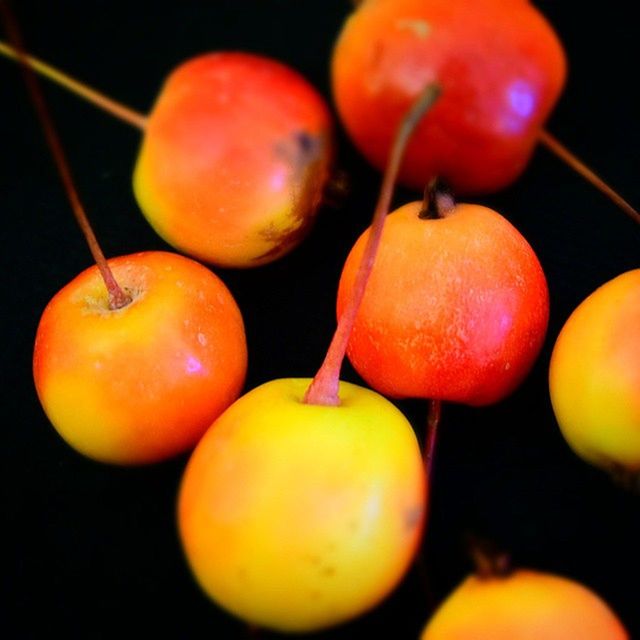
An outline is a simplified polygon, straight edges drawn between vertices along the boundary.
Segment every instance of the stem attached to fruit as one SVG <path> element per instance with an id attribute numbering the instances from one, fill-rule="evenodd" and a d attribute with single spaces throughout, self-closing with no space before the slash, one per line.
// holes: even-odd
<path id="1" fill-rule="evenodd" d="M 147 122 L 146 116 L 114 100 L 63 72 L 31 55 L 20 53 L 18 47 L 13 47 L 0 40 L 0 54 L 28 66 L 36 72 L 84 99 L 117 118 L 139 129 L 144 130 Z"/>
<path id="2" fill-rule="evenodd" d="M 487 579 L 499 577 L 506 577 L 512 573 L 512 568 L 511 559 L 508 553 L 500 550 L 492 543 L 470 535 L 469 544 L 469 552 L 475 567 L 476 576 L 482 579 Z"/>
<path id="3" fill-rule="evenodd" d="M 455 201 L 451 192 L 447 186 L 439 179 L 435 177 L 425 188 L 422 206 L 418 216 L 421 219 L 441 219 L 452 213 L 455 207 Z"/>
<path id="4" fill-rule="evenodd" d="M 348 342 L 365 289 L 367 281 L 372 270 L 385 219 L 389 209 L 397 176 L 408 141 L 423 116 L 435 102 L 440 94 L 440 87 L 435 82 L 426 87 L 403 118 L 397 131 L 383 179 L 378 201 L 374 213 L 365 249 L 356 276 L 351 297 L 343 313 L 339 319 L 337 328 L 326 355 L 325 359 L 305 394 L 304 402 L 311 404 L 338 406 L 340 402 L 338 393 L 339 387 L 339 377 Z"/>
<path id="5" fill-rule="evenodd" d="M 104 281 L 108 292 L 109 304 L 110 309 L 118 309 L 123 307 L 131 302 L 131 298 L 120 288 L 111 271 L 98 243 L 78 194 L 59 138 L 38 85 L 37 80 L 29 63 L 25 58 L 21 37 L 15 20 L 6 3 L 0 0 L 0 8 L 6 29 L 15 45 L 14 51 L 21 66 L 26 84 L 34 106 L 43 128 L 46 139 L 53 156 L 74 214 Z"/>

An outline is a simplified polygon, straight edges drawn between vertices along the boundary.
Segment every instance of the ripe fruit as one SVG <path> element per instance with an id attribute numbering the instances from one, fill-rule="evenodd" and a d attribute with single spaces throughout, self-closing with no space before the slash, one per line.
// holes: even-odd
<path id="1" fill-rule="evenodd" d="M 590 463 L 621 475 L 628 474 L 637 478 L 640 473 L 640 269 L 634 269 L 618 276 L 604 284 L 590 295 L 573 311 L 557 338 L 550 361 L 549 384 L 552 405 L 560 428 L 568 443 L 577 454 Z"/>
<path id="2" fill-rule="evenodd" d="M 322 98 L 304 78 L 285 65 L 261 56 L 242 53 L 214 53 L 197 57 L 181 65 L 169 76 L 146 123 L 144 139 L 134 172 L 134 190 L 142 211 L 157 232 L 174 247 L 204 261 L 227 267 L 251 267 L 275 260 L 295 247 L 306 233 L 317 211 L 328 176 L 332 152 L 330 115 Z"/>
<path id="3" fill-rule="evenodd" d="M 434 177 L 444 178 L 458 193 L 479 193 L 496 191 L 515 180 L 528 162 L 543 125 L 559 96 L 565 82 L 566 64 L 563 49 L 551 26 L 530 2 L 494 0 L 369 0 L 362 3 L 345 23 L 336 43 L 332 60 L 333 95 L 340 118 L 357 147 L 374 166 L 381 168 L 386 161 L 394 131 L 401 116 L 423 86 L 435 81 L 442 87 L 442 99 L 421 125 L 407 151 L 399 182 L 420 189 Z"/>
<path id="4" fill-rule="evenodd" d="M 349 310 L 340 320 L 325 359 L 313 381 L 302 379 L 276 380 L 258 387 L 235 402 L 213 425 L 195 449 L 181 483 L 178 511 L 179 530 L 187 559 L 199 584 L 217 603 L 252 624 L 287 632 L 309 632 L 335 625 L 359 615 L 378 604 L 402 578 L 419 546 L 426 508 L 427 481 L 417 440 L 410 424 L 387 399 L 367 389 L 338 381 L 347 341 L 361 297 L 360 285 L 349 302 Z M 384 179 L 372 226 L 378 232 L 386 216 L 397 169 L 407 140 L 420 117 L 438 95 L 429 86 L 403 120 Z M 376 250 L 376 242 L 370 243 L 357 280 L 364 288 Z"/>
<path id="5" fill-rule="evenodd" d="M 426 486 L 419 448 L 410 424 L 394 406 L 374 392 L 342 382 L 340 386 L 341 406 L 319 406 L 302 401 L 311 379 L 284 379 L 266 383 L 240 398 L 213 425 L 195 449 L 182 480 L 178 512 L 180 533 L 186 556 L 199 584 L 219 605 L 255 625 L 283 631 L 310 631 L 341 623 L 375 606 L 401 580 L 419 544 L 425 510 Z"/>
<path id="6" fill-rule="evenodd" d="M 628 640 L 629 636 L 620 622 L 605 602 L 597 595 L 579 583 L 555 575 L 528 570 L 519 570 L 509 575 L 488 577 L 470 576 L 447 598 L 428 623 L 420 636 L 420 640 L 563 640 L 573 638 L 584 640 Z"/>
<path id="7" fill-rule="evenodd" d="M 96 266 L 87 269 L 57 293 L 44 310 L 37 331 L 33 360 L 34 382 L 42 405 L 53 426 L 70 445 L 86 456 L 104 462 L 127 464 L 155 462 L 182 452 L 194 446 L 211 422 L 238 396 L 244 383 L 247 363 L 246 342 L 241 314 L 228 289 L 212 272 L 191 259 L 164 252 L 145 252 L 109 260 L 109 266 L 120 285 L 132 298 L 132 302 L 120 309 L 110 309 L 105 285 Z"/>
<path id="8" fill-rule="evenodd" d="M 471 204 L 441 205 L 439 218 L 424 218 L 425 205 L 419 201 L 406 204 L 387 217 L 374 267 L 349 342 L 347 353 L 354 367 L 370 386 L 386 396 L 430 398 L 479 406 L 497 402 L 511 392 L 527 374 L 542 346 L 547 326 L 549 301 L 545 276 L 535 253 L 519 232 L 504 217 L 485 207 Z M 355 270 L 361 258 L 369 231 L 365 231 L 354 246 L 345 263 L 338 288 L 337 315 L 341 315 L 352 290 Z M 431 203 L 437 202 L 439 196 L 431 194 Z"/>

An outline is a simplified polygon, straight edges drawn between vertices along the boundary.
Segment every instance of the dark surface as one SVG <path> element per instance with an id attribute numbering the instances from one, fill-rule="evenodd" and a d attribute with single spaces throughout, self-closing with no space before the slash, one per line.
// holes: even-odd
<path id="1" fill-rule="evenodd" d="M 36 398 L 31 376 L 31 350 L 39 316 L 51 296 L 91 262 L 74 220 L 17 68 L 0 59 L 0 85 L 2 98 L 0 180 L 3 234 L 2 387 L 5 394 L 2 439 L 4 557 L 0 635 L 7 638 L 55 637 L 76 638 L 153 637 L 194 638 L 248 638 L 246 627 L 217 608 L 198 590 L 183 561 L 174 524 L 175 495 L 187 456 L 152 467 L 123 469 L 96 464 L 71 451 L 49 424 Z M 546 379 L 549 356 L 555 337 L 572 309 L 597 286 L 625 270 L 639 266 L 640 228 L 549 153 L 539 148 L 524 176 L 506 192 L 476 200 L 497 208 L 516 225 L 535 248 L 547 274 L 551 293 L 551 319 L 545 347 L 531 375 L 513 396 L 491 409 L 445 406 L 437 454 L 430 519 L 424 545 L 429 588 L 416 569 L 378 609 L 348 625 L 312 637 L 359 638 L 384 630 L 398 638 L 416 638 L 434 603 L 440 601 L 471 569 L 463 541 L 468 533 L 488 537 L 511 553 L 515 564 L 561 574 L 583 582 L 607 600 L 625 622 L 632 637 L 639 637 L 640 497 L 628 493 L 571 453 L 560 434 L 550 408 Z M 147 3 L 22 1 L 13 3 L 30 51 L 145 113 L 170 69 L 192 55 L 212 49 L 242 49 L 264 53 L 293 65 L 310 79 L 329 100 L 328 61 L 335 35 L 349 10 L 348 0 L 307 0 Z M 351 177 L 351 192 L 339 206 L 324 207 L 303 249 L 269 266 L 250 271 L 218 271 L 237 299 L 245 317 L 251 358 L 247 388 L 276 377 L 314 375 L 334 329 L 333 304 L 339 272 L 349 247 L 370 219 L 379 180 L 340 132 L 338 165 Z M 548 128 L 637 205 L 640 201 L 638 182 L 638 102 L 631 71 L 638 53 L 631 3 L 616 0 L 601 6 L 550 1 L 537 3 L 562 35 L 570 61 L 570 80 Z M 130 177 L 141 134 L 44 81 L 42 86 L 65 145 L 80 192 L 107 256 L 167 247 L 146 224 L 133 198 Z M 398 402 L 421 435 L 426 411 L 422 402 Z M 399 191 L 397 204 L 416 196 Z M 346 365 L 343 378 L 359 381 Z"/>

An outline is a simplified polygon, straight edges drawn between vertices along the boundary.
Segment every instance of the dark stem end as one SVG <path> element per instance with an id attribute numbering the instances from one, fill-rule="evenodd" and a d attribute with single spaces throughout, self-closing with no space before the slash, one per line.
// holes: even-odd
<path id="1" fill-rule="evenodd" d="M 455 201 L 450 187 L 441 179 L 436 177 L 430 181 L 425 188 L 422 207 L 418 215 L 419 219 L 440 219 L 445 217 L 451 213 L 455 207 Z"/>

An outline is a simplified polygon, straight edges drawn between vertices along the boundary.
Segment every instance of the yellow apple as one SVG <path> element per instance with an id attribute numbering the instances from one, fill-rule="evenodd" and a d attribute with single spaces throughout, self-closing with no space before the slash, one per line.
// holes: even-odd
<path id="1" fill-rule="evenodd" d="M 614 472 L 637 475 L 640 470 L 640 269 L 634 269 L 618 276 L 603 285 L 585 299 L 573 312 L 562 329 L 556 341 L 550 362 L 549 383 L 552 406 L 564 437 L 575 452 L 589 463 Z"/>

